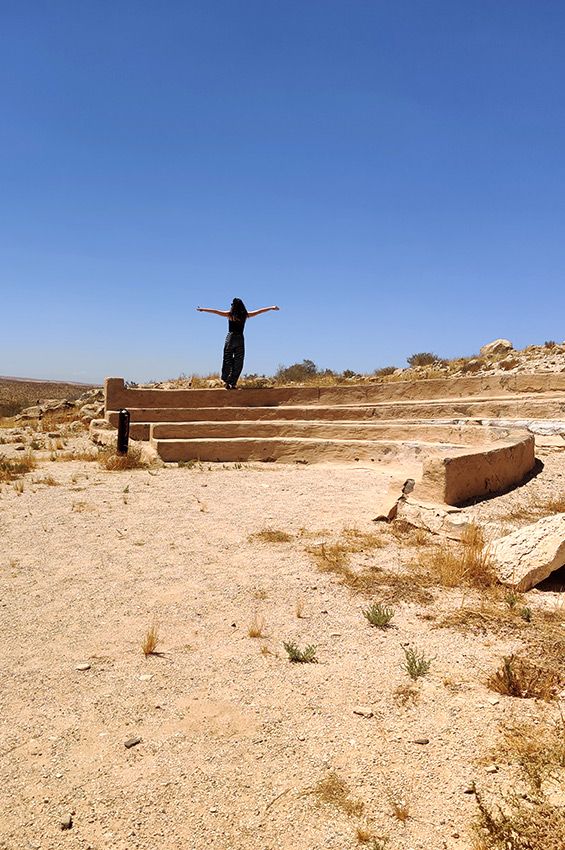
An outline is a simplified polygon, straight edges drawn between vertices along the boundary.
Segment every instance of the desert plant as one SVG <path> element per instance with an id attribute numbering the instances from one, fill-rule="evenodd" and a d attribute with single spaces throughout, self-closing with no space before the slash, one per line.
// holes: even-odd
<path id="1" fill-rule="evenodd" d="M 119 454 L 113 449 L 105 448 L 100 450 L 98 454 L 98 459 L 100 466 L 109 471 L 118 471 L 134 469 L 147 469 L 149 465 L 147 461 L 143 458 L 142 448 L 138 445 L 130 445 L 127 454 Z"/>
<path id="2" fill-rule="evenodd" d="M 451 543 L 431 547 L 423 556 L 424 565 L 429 568 L 431 572 L 437 575 L 439 583 L 448 587 L 454 587 L 463 584 L 482 588 L 492 586 L 496 581 L 496 575 L 489 550 L 485 545 L 482 529 L 474 524 L 470 524 L 463 534 L 460 543 Z"/>
<path id="3" fill-rule="evenodd" d="M 398 367 L 391 365 L 392 366 L 387 366 L 379 368 L 374 371 L 374 375 L 377 377 L 384 377 L 392 374 L 396 371 Z"/>
<path id="4" fill-rule="evenodd" d="M 370 606 L 362 611 L 363 615 L 371 625 L 383 629 L 387 627 L 394 616 L 395 612 L 392 607 L 384 605 L 380 603 L 374 603 Z"/>
<path id="5" fill-rule="evenodd" d="M 506 795 L 503 805 L 490 810 L 479 791 L 475 791 L 475 799 L 479 810 L 478 819 L 475 825 L 478 842 L 475 846 L 479 850 L 562 850 L 565 845 L 565 818 L 559 807 L 550 804 L 542 794 L 525 800 L 521 795 L 514 794 Z"/>
<path id="6" fill-rule="evenodd" d="M 307 645 L 302 651 L 295 642 L 283 642 L 283 646 L 291 663 L 317 663 L 316 651 L 317 647 L 314 645 Z"/>
<path id="7" fill-rule="evenodd" d="M 254 540 L 258 540 L 262 542 L 271 543 L 289 543 L 292 539 L 291 535 L 281 530 L 276 529 L 266 528 L 249 536 L 248 540 L 251 542 Z"/>
<path id="8" fill-rule="evenodd" d="M 410 355 L 406 360 L 410 367 L 435 365 L 434 364 L 441 362 L 441 359 L 436 355 L 430 352 L 421 352 Z"/>
<path id="9" fill-rule="evenodd" d="M 155 621 L 147 631 L 142 642 L 141 647 L 145 657 L 156 654 L 156 648 L 159 642 L 159 636 L 158 625 Z"/>
<path id="10" fill-rule="evenodd" d="M 254 617 L 248 628 L 248 636 L 252 638 L 257 638 L 265 636 L 265 630 L 266 624 L 265 619 L 257 614 L 256 613 Z"/>
<path id="11" fill-rule="evenodd" d="M 320 803 L 324 803 L 332 805 L 340 809 L 349 815 L 359 815 L 363 812 L 364 805 L 362 801 L 351 797 L 349 787 L 345 781 L 332 771 L 315 785 L 311 793 L 315 795 Z"/>
<path id="12" fill-rule="evenodd" d="M 298 383 L 307 381 L 316 375 L 318 371 L 316 364 L 312 360 L 305 359 L 300 363 L 296 363 L 286 367 L 281 365 L 275 374 L 275 381 L 280 384 L 289 383 Z"/>
<path id="13" fill-rule="evenodd" d="M 414 681 L 428 673 L 430 669 L 433 658 L 427 659 L 424 652 L 418 652 L 417 648 L 409 647 L 403 647 L 405 658 L 403 668 Z"/>
<path id="14" fill-rule="evenodd" d="M 510 610 L 514 609 L 520 600 L 520 596 L 514 591 L 510 591 L 505 594 L 504 601 L 505 603 Z"/>
<path id="15" fill-rule="evenodd" d="M 389 790 L 388 797 L 392 812 L 392 815 L 401 822 L 404 823 L 409 819 L 410 815 L 409 811 L 410 807 L 409 802 L 405 796 Z"/>
<path id="16" fill-rule="evenodd" d="M 490 689 L 504 695 L 520 698 L 536 698 L 548 701 L 555 699 L 560 685 L 561 677 L 561 672 L 550 667 L 541 666 L 531 659 L 512 654 L 504 657 L 499 668 L 488 677 L 487 684 Z"/>
<path id="17" fill-rule="evenodd" d="M 402 684 L 397 686 L 393 693 L 393 698 L 397 705 L 402 706 L 406 706 L 409 704 L 416 705 L 420 698 L 420 690 L 412 684 Z"/>
<path id="18" fill-rule="evenodd" d="M 37 465 L 36 459 L 32 452 L 28 450 L 21 456 L 11 459 L 0 454 L 0 483 L 4 483 L 14 481 L 29 472 L 35 469 Z"/>
<path id="19" fill-rule="evenodd" d="M 527 605 L 520 610 L 520 615 L 522 619 L 526 622 L 531 622 L 532 618 L 532 610 Z"/>

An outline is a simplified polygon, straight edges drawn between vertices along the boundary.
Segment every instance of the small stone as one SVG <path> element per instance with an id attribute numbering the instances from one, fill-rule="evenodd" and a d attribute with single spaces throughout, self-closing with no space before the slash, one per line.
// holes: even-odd
<path id="1" fill-rule="evenodd" d="M 139 678 L 140 681 L 145 681 L 143 682 L 149 681 L 153 678 L 152 674 L 140 674 L 138 678 Z"/>
<path id="2" fill-rule="evenodd" d="M 75 669 L 78 671 L 86 671 L 90 669 L 91 669 L 91 664 L 86 662 L 84 663 L 77 664 Z"/>
<path id="3" fill-rule="evenodd" d="M 476 790 L 475 783 L 471 782 L 467 785 L 466 785 L 463 791 L 464 794 L 475 794 Z"/>
<path id="4" fill-rule="evenodd" d="M 213 806 L 215 807 L 211 807 L 209 811 L 214 814 L 218 812 L 218 811 L 217 807 Z"/>
<path id="5" fill-rule="evenodd" d="M 413 740 L 413 743 L 424 745 L 428 744 L 430 739 L 426 738 L 422 737 L 423 738 L 418 738 Z"/>
<path id="6" fill-rule="evenodd" d="M 367 718 L 372 718 L 374 715 L 374 713 L 370 707 L 366 706 L 358 706 L 353 709 L 353 713 L 360 716 Z"/>
<path id="7" fill-rule="evenodd" d="M 498 704 L 499 704 L 500 701 L 499 698 L 495 697 L 490 697 L 488 700 L 489 703 L 494 706 Z"/>
<path id="8" fill-rule="evenodd" d="M 498 766 L 494 764 L 492 764 L 485 767 L 485 772 L 490 773 L 488 774 L 493 774 L 498 772 Z"/>
<path id="9" fill-rule="evenodd" d="M 71 813 L 61 820 L 60 825 L 61 830 L 68 830 L 72 828 L 73 824 L 73 819 Z"/>
<path id="10" fill-rule="evenodd" d="M 128 749 L 133 747 L 137 745 L 141 742 L 141 738 L 139 737 L 132 737 L 124 742 L 124 746 Z"/>

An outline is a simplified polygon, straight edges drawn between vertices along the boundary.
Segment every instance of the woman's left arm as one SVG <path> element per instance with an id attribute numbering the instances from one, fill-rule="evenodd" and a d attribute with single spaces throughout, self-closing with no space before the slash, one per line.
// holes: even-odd
<path id="1" fill-rule="evenodd" d="M 280 308 L 277 306 L 271 306 L 248 312 L 248 318 L 254 317 L 269 311 L 279 311 Z"/>

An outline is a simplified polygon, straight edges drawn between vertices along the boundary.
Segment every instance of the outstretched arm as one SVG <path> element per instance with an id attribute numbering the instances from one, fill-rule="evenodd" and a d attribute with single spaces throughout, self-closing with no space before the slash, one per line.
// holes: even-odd
<path id="1" fill-rule="evenodd" d="M 254 317 L 269 311 L 279 311 L 280 308 L 277 306 L 271 306 L 248 312 L 248 317 Z"/>
<path id="2" fill-rule="evenodd" d="M 205 308 L 197 307 L 197 311 L 201 312 L 205 312 L 218 315 L 225 318 L 229 317 L 229 311 L 223 311 L 209 308 Z"/>

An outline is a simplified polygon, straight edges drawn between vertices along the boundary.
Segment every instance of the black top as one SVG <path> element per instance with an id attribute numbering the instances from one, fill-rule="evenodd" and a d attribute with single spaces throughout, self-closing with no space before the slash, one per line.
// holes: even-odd
<path id="1" fill-rule="evenodd" d="M 228 319 L 228 326 L 230 334 L 231 333 L 243 335 L 244 329 L 246 319 L 240 320 L 236 320 L 230 317 Z"/>

